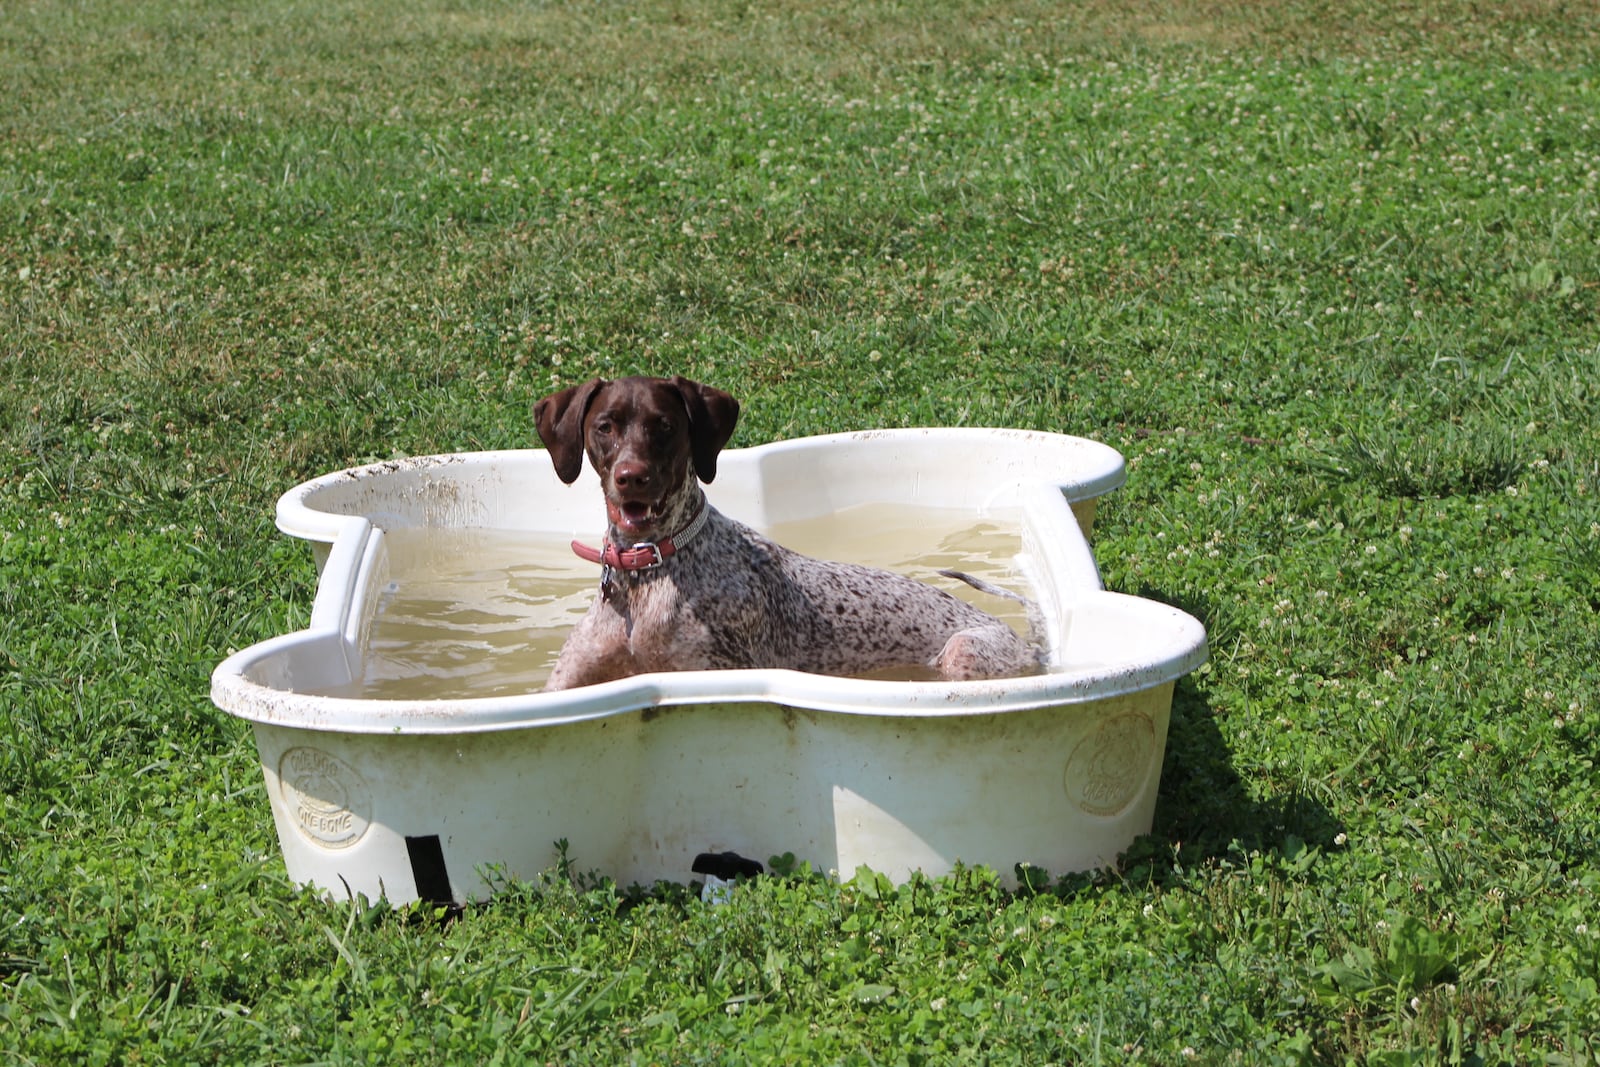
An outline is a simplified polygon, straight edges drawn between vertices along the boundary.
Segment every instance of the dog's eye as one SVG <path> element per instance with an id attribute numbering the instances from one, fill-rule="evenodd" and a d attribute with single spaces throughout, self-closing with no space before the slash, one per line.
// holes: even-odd
<path id="1" fill-rule="evenodd" d="M 611 436 L 614 431 L 614 424 L 608 419 L 599 419 L 593 424 L 592 429 L 597 435 L 604 436 Z"/>

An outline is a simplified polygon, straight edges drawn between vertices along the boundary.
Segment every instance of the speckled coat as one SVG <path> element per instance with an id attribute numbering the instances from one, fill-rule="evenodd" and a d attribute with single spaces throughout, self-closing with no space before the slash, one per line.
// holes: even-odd
<path id="1" fill-rule="evenodd" d="M 607 505 L 609 543 L 621 547 L 668 538 L 689 527 L 703 507 L 705 523 L 658 568 L 628 572 L 606 570 L 598 597 L 564 644 L 546 688 L 563 689 L 653 671 L 773 667 L 836 675 L 859 675 L 919 668 L 951 680 L 1013 676 L 1038 670 L 1038 650 L 1001 620 L 939 589 L 898 574 L 866 566 L 817 560 L 785 548 L 706 504 L 699 482 L 714 479 L 716 457 L 731 435 L 739 407 L 729 394 L 683 379 L 633 378 L 609 382 L 596 380 L 545 398 L 536 407 L 537 427 L 563 481 L 575 481 L 585 453 L 599 473 Z"/>

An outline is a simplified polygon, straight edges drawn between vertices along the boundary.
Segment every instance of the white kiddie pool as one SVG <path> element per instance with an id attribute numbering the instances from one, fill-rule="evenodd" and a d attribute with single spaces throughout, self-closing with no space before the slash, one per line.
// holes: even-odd
<path id="1" fill-rule="evenodd" d="M 278 528 L 312 543 L 320 574 L 308 629 L 262 642 L 225 659 L 211 679 L 214 703 L 253 724 L 275 824 L 290 877 L 336 894 L 439 901 L 484 898 L 502 878 L 531 878 L 556 863 L 560 839 L 574 868 L 607 874 L 622 884 L 688 880 L 697 854 L 731 852 L 762 862 L 782 853 L 847 874 L 864 864 L 895 879 L 985 864 L 1010 882 L 1019 862 L 1060 873 L 1108 865 L 1151 825 L 1175 681 L 1206 659 L 1203 626 L 1171 606 L 1103 590 L 1088 541 L 1096 498 L 1123 483 L 1123 457 L 1100 443 L 1056 434 L 980 429 L 913 429 L 817 437 L 722 453 L 708 496 L 720 510 L 815 555 L 897 566 L 1001 613 L 1007 606 L 933 575 L 939 566 L 975 571 L 1036 598 L 1047 626 L 1048 670 L 1032 677 L 970 682 L 836 678 L 775 669 L 650 674 L 552 694 L 539 691 L 560 639 L 593 594 L 599 572 L 565 550 L 570 538 L 599 539 L 604 521 L 598 480 L 588 469 L 573 487 L 561 484 L 543 450 L 456 454 L 376 464 L 322 476 L 279 499 Z"/>

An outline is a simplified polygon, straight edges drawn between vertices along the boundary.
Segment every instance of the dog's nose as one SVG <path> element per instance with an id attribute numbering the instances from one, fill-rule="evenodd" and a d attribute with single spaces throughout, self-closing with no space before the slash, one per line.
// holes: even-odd
<path id="1" fill-rule="evenodd" d="M 613 468 L 612 475 L 614 485 L 619 489 L 638 488 L 647 488 L 651 479 L 651 473 L 647 465 L 637 462 L 625 461 L 619 463 Z"/>

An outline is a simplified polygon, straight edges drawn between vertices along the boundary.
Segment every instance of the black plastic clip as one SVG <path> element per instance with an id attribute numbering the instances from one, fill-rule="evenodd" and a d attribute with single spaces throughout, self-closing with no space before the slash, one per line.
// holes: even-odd
<path id="1" fill-rule="evenodd" d="M 742 856 L 731 851 L 716 853 L 701 853 L 696 856 L 690 870 L 696 874 L 708 875 L 729 881 L 739 877 L 751 878 L 764 874 L 764 866 L 759 862 Z"/>

